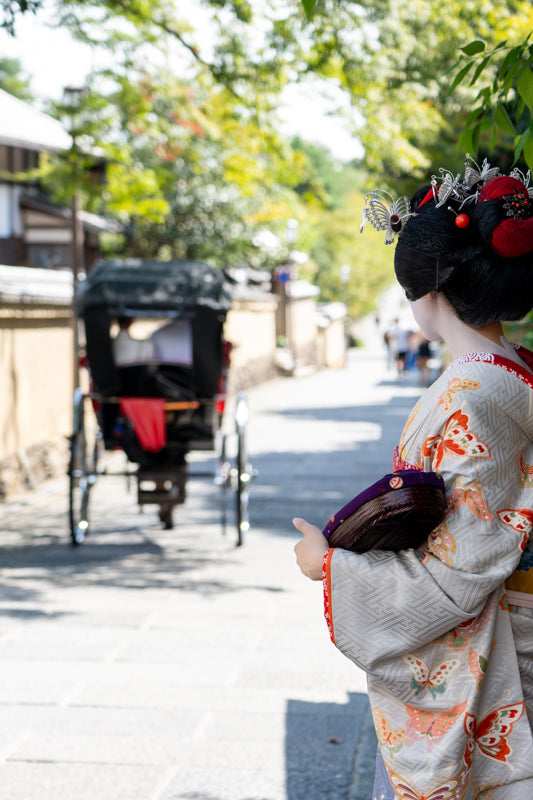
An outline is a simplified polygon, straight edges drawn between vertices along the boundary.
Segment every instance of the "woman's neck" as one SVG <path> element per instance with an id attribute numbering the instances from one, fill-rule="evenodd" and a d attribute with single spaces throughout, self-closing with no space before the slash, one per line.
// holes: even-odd
<path id="1" fill-rule="evenodd" d="M 484 352 L 505 351 L 505 340 L 501 323 L 497 322 L 478 328 L 471 327 L 455 317 L 444 333 L 444 338 L 454 360 L 469 353 L 476 352 Z"/>
<path id="2" fill-rule="evenodd" d="M 473 327 L 460 320 L 456 313 L 445 297 L 439 293 L 435 293 L 435 322 L 438 329 L 449 350 L 453 361 L 471 353 L 488 352 L 511 360 L 523 366 L 523 362 L 511 343 L 505 339 L 501 323 L 497 321 L 478 328 Z"/>

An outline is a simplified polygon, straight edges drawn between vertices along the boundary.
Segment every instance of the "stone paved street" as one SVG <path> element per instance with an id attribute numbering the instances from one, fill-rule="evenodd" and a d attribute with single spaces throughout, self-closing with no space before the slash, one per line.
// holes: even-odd
<path id="1" fill-rule="evenodd" d="M 375 744 L 365 690 L 365 676 L 331 645 L 323 618 L 321 586 L 302 577 L 295 565 L 293 546 L 299 537 L 289 522 L 295 514 L 323 526 L 334 510 L 390 469 L 392 449 L 419 391 L 414 377 L 398 384 L 386 369 L 384 351 L 354 350 L 346 369 L 276 380 L 250 391 L 249 449 L 258 475 L 253 487 L 250 508 L 252 527 L 242 548 L 234 548 L 234 527 L 221 535 L 218 491 L 209 479 L 189 479 L 187 504 L 178 510 L 175 530 L 162 530 L 153 507 L 139 513 L 133 485 L 129 493 L 124 477 L 100 477 L 92 498 L 92 531 L 83 547 L 71 548 L 66 529 L 66 480 L 55 481 L 0 511 L 0 800 L 370 800 Z"/>

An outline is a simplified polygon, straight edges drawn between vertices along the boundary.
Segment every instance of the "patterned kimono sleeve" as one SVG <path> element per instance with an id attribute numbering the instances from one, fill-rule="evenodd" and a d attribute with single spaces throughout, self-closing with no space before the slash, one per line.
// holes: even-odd
<path id="1" fill-rule="evenodd" d="M 529 508 L 533 492 L 520 486 L 517 451 L 531 452 L 531 443 L 522 430 L 503 410 L 484 397 L 476 397 L 455 405 L 444 418 L 441 410 L 430 412 L 417 453 L 407 452 L 412 464 L 430 458 L 434 469 L 442 475 L 446 485 L 447 509 L 445 520 L 432 533 L 423 548 L 394 553 L 380 551 L 358 554 L 338 549 L 328 551 L 324 564 L 324 592 L 327 618 L 333 643 L 348 657 L 367 672 L 386 671 L 389 660 L 413 651 L 481 613 L 489 596 L 515 569 L 526 543 L 533 515 Z"/>

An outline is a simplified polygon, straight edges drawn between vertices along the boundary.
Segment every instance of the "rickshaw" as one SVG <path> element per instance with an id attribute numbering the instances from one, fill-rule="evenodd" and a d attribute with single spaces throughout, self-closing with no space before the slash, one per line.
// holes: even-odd
<path id="1" fill-rule="evenodd" d="M 191 477 L 212 477 L 221 494 L 222 526 L 226 528 L 228 495 L 233 493 L 238 547 L 249 527 L 248 502 L 250 484 L 255 474 L 246 452 L 247 405 L 244 393 L 238 394 L 234 407 L 232 431 L 224 421 L 228 413 L 226 398 L 231 346 L 223 337 L 224 322 L 231 305 L 231 281 L 223 271 L 196 261 L 109 260 L 96 265 L 79 287 L 77 301 L 78 318 L 85 335 L 80 362 L 80 383 L 73 395 L 73 424 L 68 471 L 69 485 L 69 523 L 72 545 L 82 545 L 90 529 L 89 508 L 91 491 L 100 475 L 118 474 L 136 482 L 138 506 L 157 504 L 163 528 L 172 528 L 174 507 L 185 502 L 187 480 Z M 187 458 L 196 451 L 213 451 L 216 467 L 209 472 L 196 472 Z M 117 472 L 101 461 L 106 451 L 124 451 L 127 467 Z M 147 339 L 132 338 L 128 330 L 132 323 L 153 331 Z M 133 347 L 119 348 L 124 339 Z"/>

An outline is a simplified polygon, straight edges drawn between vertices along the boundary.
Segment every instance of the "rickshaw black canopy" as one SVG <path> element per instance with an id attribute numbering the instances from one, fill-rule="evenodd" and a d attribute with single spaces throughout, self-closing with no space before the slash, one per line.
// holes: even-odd
<path id="1" fill-rule="evenodd" d="M 79 313 L 84 317 L 86 310 L 97 307 L 106 307 L 111 317 L 132 314 L 140 316 L 163 314 L 179 315 L 199 307 L 207 308 L 225 315 L 231 306 L 231 281 L 223 271 L 200 262 L 183 260 L 163 262 L 130 259 L 100 262 L 92 269 L 82 287 L 78 301 Z"/>
<path id="2" fill-rule="evenodd" d="M 186 371 L 197 396 L 209 398 L 215 395 L 222 361 L 222 334 L 225 317 L 231 306 L 231 280 L 222 271 L 200 262 L 190 261 L 174 261 L 164 262 L 137 260 L 99 262 L 90 272 L 79 295 L 78 310 L 84 321 L 87 357 L 96 388 L 104 395 L 152 395 L 156 390 L 136 378 L 138 371 L 131 369 L 117 369 L 113 356 L 110 329 L 113 320 L 122 317 L 187 317 L 191 320 L 193 343 L 193 366 Z M 154 371 L 150 365 L 149 374 Z"/>

